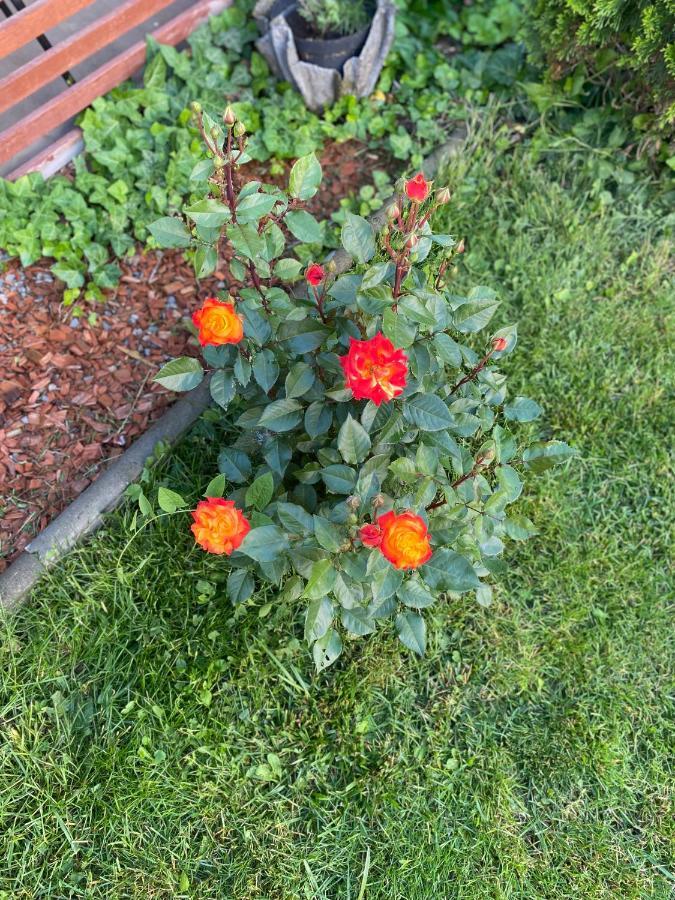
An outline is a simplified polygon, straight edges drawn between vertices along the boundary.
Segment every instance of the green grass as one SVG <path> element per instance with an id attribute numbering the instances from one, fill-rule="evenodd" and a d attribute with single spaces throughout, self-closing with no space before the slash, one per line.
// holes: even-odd
<path id="1" fill-rule="evenodd" d="M 468 597 L 442 605 L 430 619 L 428 657 L 418 661 L 387 635 L 352 644 L 335 667 L 316 678 L 302 638 L 302 607 L 279 607 L 269 593 L 234 611 L 223 596 L 221 562 L 194 549 L 182 514 L 143 531 L 124 556 L 125 584 L 115 578 L 130 510 L 111 516 L 105 528 L 42 582 L 30 604 L 4 625 L 0 669 L 0 896 L 15 898 L 380 898 L 404 900 L 459 898 L 667 898 L 675 891 L 674 727 L 672 597 L 667 594 L 669 527 L 674 507 L 669 469 L 667 316 L 672 310 L 672 245 L 662 236 L 666 222 L 641 189 L 614 205 L 578 174 L 575 156 L 534 163 L 525 148 L 507 152 L 503 135 L 486 134 L 453 174 L 452 230 L 469 238 L 458 283 L 500 285 L 504 302 L 499 324 L 520 320 L 520 346 L 509 362 L 516 391 L 537 398 L 546 409 L 544 432 L 575 444 L 583 455 L 565 470 L 530 482 L 524 509 L 541 531 L 531 542 L 509 549 L 510 572 L 487 611 Z M 196 499 L 215 470 L 213 426 L 203 422 L 156 477 Z"/>

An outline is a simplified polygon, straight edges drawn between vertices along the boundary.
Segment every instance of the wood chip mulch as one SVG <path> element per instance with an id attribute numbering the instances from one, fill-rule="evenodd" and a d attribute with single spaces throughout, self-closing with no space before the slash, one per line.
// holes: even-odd
<path id="1" fill-rule="evenodd" d="M 89 325 L 85 318 L 75 318 L 62 304 L 63 285 L 52 276 L 47 261 L 22 269 L 17 261 L 10 261 L 0 277 L 0 533 L 0 571 L 115 457 L 120 455 L 177 397 L 151 381 L 159 366 L 174 356 L 199 353 L 186 325 L 192 312 L 205 296 L 228 285 L 225 270 L 199 283 L 179 251 L 142 252 L 120 263 L 123 273 L 118 289 L 107 293 L 105 302 L 96 306 L 97 324 Z M 371 181 L 372 168 L 387 168 L 386 163 L 355 142 L 328 146 L 321 160 L 326 175 L 322 189 L 309 206 L 321 218 L 338 207 L 340 198 Z M 248 176 L 284 181 L 285 175 L 272 179 L 260 170 Z"/>

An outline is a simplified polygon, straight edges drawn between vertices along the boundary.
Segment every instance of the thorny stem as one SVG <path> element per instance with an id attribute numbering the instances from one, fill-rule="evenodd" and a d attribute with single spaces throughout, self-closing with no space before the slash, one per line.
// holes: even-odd
<path id="1" fill-rule="evenodd" d="M 473 379 L 485 366 L 494 352 L 492 348 L 471 371 L 471 372 L 459 381 L 452 389 L 449 395 L 456 393 L 459 388 Z"/>
<path id="2" fill-rule="evenodd" d="M 228 128 L 227 133 L 226 160 L 225 170 L 226 176 L 226 188 L 227 200 L 232 216 L 232 222 L 236 225 L 236 205 L 234 196 L 233 177 L 233 164 L 231 152 L 232 150 L 232 131 Z"/>
<path id="3" fill-rule="evenodd" d="M 255 269 L 255 264 L 251 261 L 249 261 L 248 266 L 249 275 L 254 286 L 261 298 L 262 304 L 268 316 L 271 312 L 267 298 L 265 297 L 260 279 Z"/>
<path id="4" fill-rule="evenodd" d="M 325 296 L 325 281 L 320 292 L 317 290 L 316 286 L 312 285 L 312 292 L 313 292 L 320 318 L 325 324 L 327 320 L 324 311 L 323 303 Z"/>
<path id="5" fill-rule="evenodd" d="M 201 112 L 196 115 L 196 119 L 199 131 L 203 140 L 206 145 L 207 149 L 216 156 L 218 155 L 218 151 L 214 144 L 213 146 L 206 134 L 203 123 L 203 116 Z"/>
<path id="6" fill-rule="evenodd" d="M 451 484 L 451 488 L 455 488 L 459 486 L 463 483 L 477 475 L 483 467 L 482 465 L 474 465 L 472 469 L 467 473 L 459 478 Z M 447 497 L 441 499 L 433 502 L 426 507 L 427 512 L 428 511 L 435 509 L 447 503 Z"/>

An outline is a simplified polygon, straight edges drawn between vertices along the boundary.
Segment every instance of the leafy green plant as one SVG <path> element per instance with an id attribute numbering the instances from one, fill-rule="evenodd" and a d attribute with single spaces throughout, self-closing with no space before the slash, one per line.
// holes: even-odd
<path id="1" fill-rule="evenodd" d="M 315 34 L 321 37 L 326 37 L 332 35 L 349 35 L 361 30 L 368 24 L 370 17 L 369 4 L 364 0 L 299 0 L 297 9 L 299 13 Z"/>
<path id="2" fill-rule="evenodd" d="M 537 55 L 549 63 L 554 78 L 566 77 L 579 64 L 586 65 L 592 74 L 601 73 L 606 81 L 608 77 L 621 84 L 628 105 L 654 119 L 658 118 L 662 128 L 672 134 L 675 123 L 675 8 L 670 0 L 640 0 L 630 3 L 609 4 L 590 0 L 534 0 L 527 20 L 531 46 Z"/>
<path id="3" fill-rule="evenodd" d="M 239 184 L 239 168 L 247 158 L 245 128 L 228 106 L 222 128 L 195 104 L 194 116 L 209 153 L 192 175 L 203 186 L 203 198 L 184 207 L 182 216 L 161 217 L 149 229 L 162 246 L 191 248 L 199 275 L 214 269 L 224 245 L 232 252 L 231 271 L 245 285 L 236 297 L 208 298 L 193 317 L 210 379 L 211 395 L 220 409 L 227 438 L 219 457 L 220 469 L 192 514 L 194 538 L 205 550 L 228 557 L 227 590 L 234 605 L 245 601 L 262 581 L 278 588 L 278 601 L 306 604 L 305 636 L 319 671 L 339 657 L 344 640 L 373 634 L 392 620 L 401 642 L 421 655 L 427 640 L 423 611 L 447 593 L 474 593 L 479 603 L 490 605 L 493 579 L 505 570 L 500 556 L 508 539 L 525 540 L 535 532 L 532 522 L 508 509 L 522 493 L 522 472 L 543 472 L 574 455 L 564 442 L 540 440 L 529 424 L 542 413 L 536 401 L 508 394 L 502 364 L 516 347 L 516 327 L 509 324 L 473 346 L 466 341 L 486 328 L 500 305 L 493 290 L 478 286 L 462 297 L 450 289 L 455 256 L 463 251 L 463 243 L 432 231 L 429 217 L 451 199 L 447 188 L 435 191 L 421 173 L 399 185 L 398 201 L 388 210 L 388 225 L 379 236 L 362 216 L 346 212 L 340 242 L 353 261 L 352 269 L 336 278 L 335 266 L 303 263 L 320 237 L 321 226 L 302 206 L 318 191 L 323 173 L 314 153 L 298 159 L 290 173 L 287 191 L 255 181 Z M 165 364 L 155 380 L 173 390 L 190 390 L 205 378 L 204 366 L 190 356 Z M 174 514 L 187 505 L 177 492 L 164 488 L 157 501 L 165 514 Z"/>

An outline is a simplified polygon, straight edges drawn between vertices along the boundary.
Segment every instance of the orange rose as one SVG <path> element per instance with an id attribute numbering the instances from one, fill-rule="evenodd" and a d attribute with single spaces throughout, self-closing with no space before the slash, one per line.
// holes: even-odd
<path id="1" fill-rule="evenodd" d="M 202 346 L 210 345 L 237 344 L 243 339 L 243 319 L 236 311 L 233 303 L 222 302 L 214 298 L 207 298 L 202 307 L 193 314 L 192 321 L 199 330 L 198 338 Z"/>
<path id="2" fill-rule="evenodd" d="M 198 503 L 196 509 L 192 514 L 194 521 L 191 530 L 197 543 L 205 550 L 211 553 L 231 555 L 234 550 L 238 548 L 250 530 L 250 524 L 240 510 L 236 508 L 234 502 L 220 498 L 209 498 Z"/>
<path id="3" fill-rule="evenodd" d="M 350 337 L 350 345 L 348 353 L 339 359 L 345 374 L 346 384 L 351 389 L 355 400 L 368 399 L 378 405 L 401 394 L 406 385 L 408 366 L 408 358 L 402 350 L 395 348 L 390 340 L 378 332 L 373 338 L 363 341 Z"/>
<path id="4" fill-rule="evenodd" d="M 398 569 L 414 569 L 424 564 L 431 558 L 432 554 L 427 526 L 422 518 L 411 511 L 407 510 L 398 515 L 393 511 L 389 511 L 378 519 L 377 523 L 382 530 L 383 534 L 379 549 L 388 561 Z"/>

